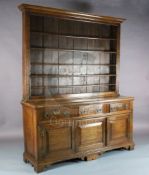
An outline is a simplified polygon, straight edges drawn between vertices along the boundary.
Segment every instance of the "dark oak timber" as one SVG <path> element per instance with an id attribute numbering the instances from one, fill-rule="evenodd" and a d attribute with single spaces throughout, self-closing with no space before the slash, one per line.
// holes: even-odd
<path id="1" fill-rule="evenodd" d="M 120 49 L 120 26 L 124 19 L 120 18 L 101 16 L 86 14 L 59 9 L 23 4 L 18 7 L 22 11 L 23 21 L 23 96 L 22 100 L 24 133 L 24 151 L 23 158 L 24 162 L 33 165 L 36 172 L 41 172 L 47 167 L 57 162 L 77 158 L 84 160 L 92 160 L 97 159 L 100 155 L 106 151 L 121 148 L 128 150 L 134 149 L 133 136 L 133 97 L 125 97 L 119 95 L 119 71 Z"/>

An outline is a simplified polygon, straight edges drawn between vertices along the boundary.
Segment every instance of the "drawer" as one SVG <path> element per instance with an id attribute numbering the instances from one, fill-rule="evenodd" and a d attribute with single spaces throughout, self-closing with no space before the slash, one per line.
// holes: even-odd
<path id="1" fill-rule="evenodd" d="M 116 112 L 128 110 L 130 109 L 130 105 L 129 102 L 114 102 L 116 103 L 111 103 L 110 106 L 110 112 Z"/>
<path id="2" fill-rule="evenodd" d="M 79 106 L 79 114 L 80 116 L 85 115 L 96 114 L 104 112 L 103 111 L 103 106 L 105 105 L 101 104 L 95 104 L 91 105 L 85 105 Z"/>
<path id="3" fill-rule="evenodd" d="M 43 121 L 51 119 L 58 119 L 65 118 L 63 119 L 68 118 L 78 115 L 77 114 L 77 113 L 76 109 L 74 109 L 68 106 L 54 106 L 56 107 L 43 108 L 39 110 L 38 111 L 38 117 L 39 121 Z"/>
<path id="4" fill-rule="evenodd" d="M 59 108 L 53 107 L 55 108 L 43 108 L 38 110 L 37 113 L 39 121 L 43 121 L 48 120 L 52 117 L 56 116 L 60 116 L 60 112 Z"/>

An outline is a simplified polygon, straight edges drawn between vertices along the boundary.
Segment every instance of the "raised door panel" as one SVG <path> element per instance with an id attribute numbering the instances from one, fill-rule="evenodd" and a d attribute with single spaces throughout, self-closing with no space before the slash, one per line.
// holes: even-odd
<path id="1" fill-rule="evenodd" d="M 129 141 L 129 129 L 130 127 L 129 116 L 128 114 L 124 114 L 124 115 L 117 116 L 113 116 L 107 119 L 107 124 L 108 130 L 107 135 L 108 133 L 107 144 L 110 145 L 115 145 L 123 143 Z"/>
<path id="2" fill-rule="evenodd" d="M 73 149 L 72 137 L 72 126 L 67 123 L 58 123 L 56 124 L 47 124 L 39 126 L 39 134 L 40 140 L 39 138 L 40 146 L 40 150 L 39 154 L 41 158 L 49 157 L 49 156 L 54 158 L 55 157 L 60 157 L 66 155 L 64 154 L 68 154 L 72 153 Z"/>
<path id="3" fill-rule="evenodd" d="M 76 123 L 75 133 L 76 135 L 76 151 L 81 151 L 91 149 L 96 149 L 104 146 L 105 144 L 105 119 L 103 118 L 98 118 L 94 119 L 90 119 L 78 120 Z"/>
<path id="4" fill-rule="evenodd" d="M 48 133 L 48 139 L 49 137 L 48 141 L 49 151 L 54 151 L 67 150 L 71 149 L 71 128 L 69 127 L 64 127 L 62 128 L 56 128 L 52 130 L 48 130 L 47 135 Z"/>

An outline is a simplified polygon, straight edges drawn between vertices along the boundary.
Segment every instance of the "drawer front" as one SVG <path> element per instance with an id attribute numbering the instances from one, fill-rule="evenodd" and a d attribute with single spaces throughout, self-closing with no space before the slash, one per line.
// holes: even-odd
<path id="1" fill-rule="evenodd" d="M 74 116 L 77 116 L 78 114 L 76 110 L 71 108 L 72 107 L 67 106 L 69 107 L 62 106 L 58 107 L 57 106 L 55 107 L 43 108 L 38 110 L 38 117 L 39 121 L 46 121 L 52 119 L 58 119 L 62 118 L 67 119 Z"/>
<path id="2" fill-rule="evenodd" d="M 60 116 L 60 109 L 57 107 L 54 107 L 50 108 L 43 108 L 38 110 L 38 117 L 39 121 L 46 121 L 52 118 L 58 118 L 56 117 Z"/>
<path id="3" fill-rule="evenodd" d="M 130 109 L 130 105 L 129 102 L 114 102 L 116 103 L 111 103 L 110 106 L 110 112 L 116 112 L 128 110 Z"/>
<path id="4" fill-rule="evenodd" d="M 83 105 L 79 107 L 79 114 L 80 116 L 94 114 L 98 114 L 103 113 L 103 106 L 105 105 L 101 104 L 94 104 L 92 105 Z"/>

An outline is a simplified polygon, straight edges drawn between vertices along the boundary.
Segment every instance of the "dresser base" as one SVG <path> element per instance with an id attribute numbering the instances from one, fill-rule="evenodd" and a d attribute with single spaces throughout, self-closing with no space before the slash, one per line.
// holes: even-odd
<path id="1" fill-rule="evenodd" d="M 85 152 L 83 156 L 79 156 L 78 154 L 74 154 L 73 157 L 71 156 L 64 159 L 53 161 L 47 161 L 47 159 L 44 163 L 44 161 L 39 162 L 34 159 L 33 158 L 33 157 L 26 153 L 24 153 L 23 158 L 24 158 L 24 162 L 27 163 L 31 164 L 34 168 L 35 172 L 39 173 L 43 171 L 51 165 L 58 162 L 65 161 L 70 159 L 74 159 L 78 158 L 84 161 L 96 160 L 97 159 L 105 152 L 113 150 L 117 150 L 117 149 L 119 150 L 124 149 L 129 150 L 129 151 L 134 149 L 134 145 L 135 146 L 133 142 L 131 143 L 129 143 L 125 145 L 126 144 L 119 146 L 107 147 L 101 150 L 95 151 L 95 153 L 86 153 L 86 154 L 85 156 Z"/>

